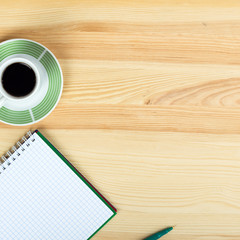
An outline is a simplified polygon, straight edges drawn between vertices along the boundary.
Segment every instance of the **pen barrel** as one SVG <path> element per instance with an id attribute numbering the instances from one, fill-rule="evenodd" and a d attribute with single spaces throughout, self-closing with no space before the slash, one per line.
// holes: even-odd
<path id="1" fill-rule="evenodd" d="M 144 239 L 145 240 L 156 240 L 160 238 L 168 233 L 172 230 L 173 230 L 173 227 L 168 227 L 170 228 L 167 228 L 150 236 Z"/>

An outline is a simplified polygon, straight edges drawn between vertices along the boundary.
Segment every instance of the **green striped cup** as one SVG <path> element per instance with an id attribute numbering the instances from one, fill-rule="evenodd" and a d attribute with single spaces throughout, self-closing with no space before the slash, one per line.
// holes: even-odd
<path id="1" fill-rule="evenodd" d="M 34 70 L 37 81 L 37 86 L 31 94 L 26 97 L 20 98 L 15 98 L 8 96 L 1 89 L 1 82 L 0 85 L 0 109 L 0 121 L 12 125 L 26 125 L 35 123 L 41 120 L 50 114 L 56 106 L 61 96 L 63 85 L 63 77 L 60 65 L 53 53 L 42 45 L 31 40 L 23 39 L 12 39 L 0 43 L 0 75 L 6 68 L 10 64 L 17 62 L 21 62 L 27 64 Z"/>

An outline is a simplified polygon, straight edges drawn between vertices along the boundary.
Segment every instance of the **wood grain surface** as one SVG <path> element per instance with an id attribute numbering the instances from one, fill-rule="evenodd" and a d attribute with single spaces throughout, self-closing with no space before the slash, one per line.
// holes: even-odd
<path id="1" fill-rule="evenodd" d="M 118 210 L 117 216 L 104 227 L 93 239 L 100 240 L 137 240 L 168 226 L 176 225 L 175 229 L 163 239 L 170 240 L 240 240 L 240 44 L 240 1 L 175 0 L 159 1 L 152 0 L 96 1 L 52 0 L 32 1 L 28 0 L 12 1 L 0 0 L 0 41 L 15 38 L 26 38 L 38 41 L 53 51 L 59 60 L 64 73 L 64 90 L 59 104 L 50 116 L 35 125 L 22 127 L 15 127 L 0 123 L 0 153 L 6 152 L 10 146 L 28 130 L 38 128 L 114 205 Z"/>

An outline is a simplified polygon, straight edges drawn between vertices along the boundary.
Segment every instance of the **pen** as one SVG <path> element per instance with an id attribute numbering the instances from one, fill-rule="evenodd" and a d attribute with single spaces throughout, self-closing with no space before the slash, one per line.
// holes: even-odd
<path id="1" fill-rule="evenodd" d="M 170 228 L 167 228 L 152 235 L 144 239 L 145 240 L 156 240 L 160 238 L 172 230 L 173 230 L 173 227 L 168 227 Z"/>

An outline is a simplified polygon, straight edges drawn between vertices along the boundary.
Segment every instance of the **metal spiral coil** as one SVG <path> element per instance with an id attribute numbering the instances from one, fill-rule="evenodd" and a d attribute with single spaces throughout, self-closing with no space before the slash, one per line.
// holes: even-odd
<path id="1" fill-rule="evenodd" d="M 7 166 L 11 165 L 12 162 L 16 160 L 16 158 L 22 154 L 26 149 L 27 148 L 32 144 L 30 143 L 35 141 L 35 140 L 34 136 L 32 132 L 33 131 L 28 131 L 13 147 L 0 157 L 0 174 L 5 170 Z M 27 147 L 23 147 L 23 143 L 24 143 L 29 139 L 30 139 L 25 146 Z M 15 153 L 16 151 L 16 155 L 14 157 L 13 153 Z"/>

